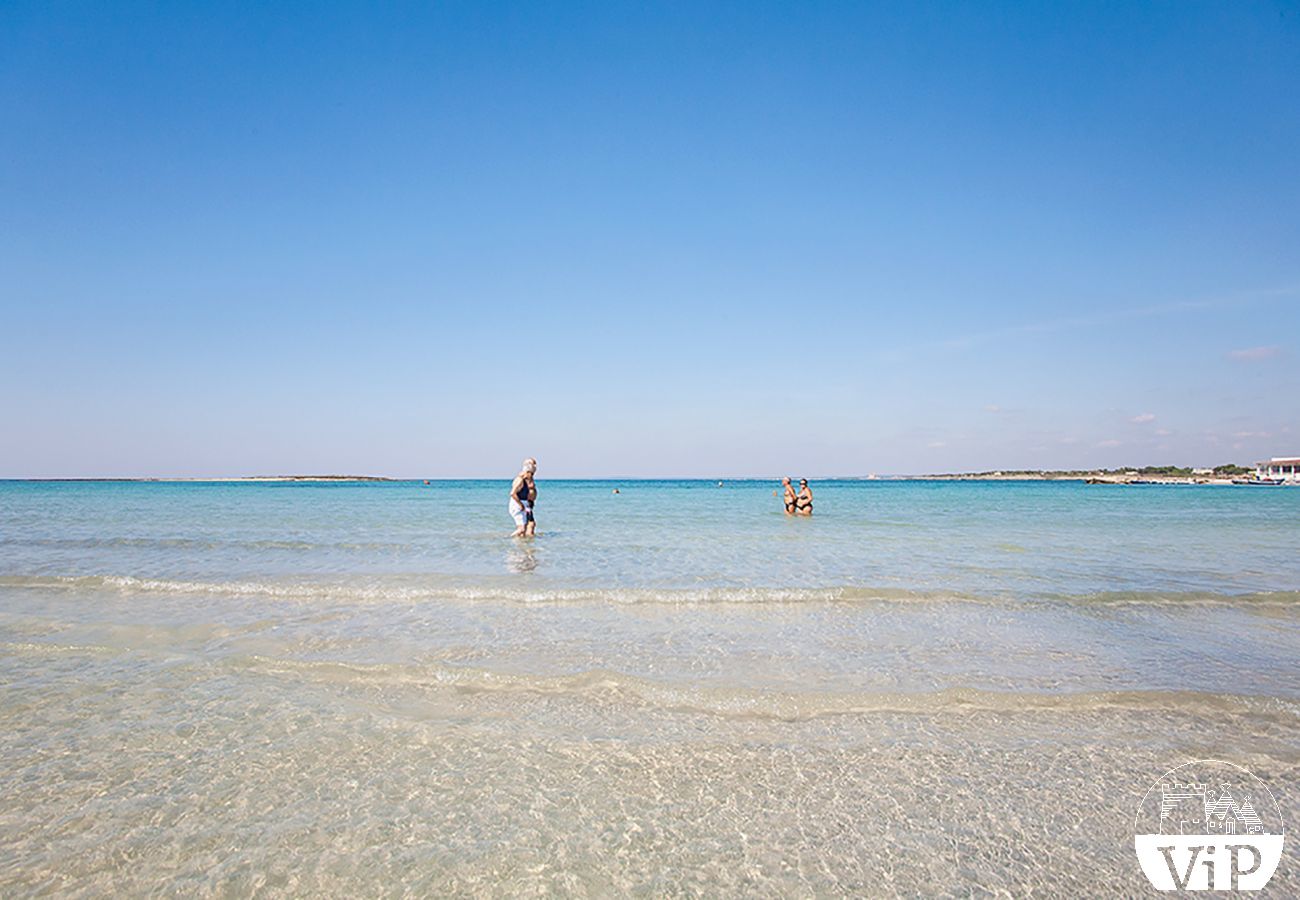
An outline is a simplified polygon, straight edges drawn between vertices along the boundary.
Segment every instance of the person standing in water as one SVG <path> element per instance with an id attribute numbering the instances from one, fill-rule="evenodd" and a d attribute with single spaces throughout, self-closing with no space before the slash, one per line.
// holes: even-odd
<path id="1" fill-rule="evenodd" d="M 796 511 L 796 493 L 791 483 L 791 479 L 787 476 L 782 478 L 783 494 L 783 501 L 786 515 L 794 515 Z"/>
<path id="2" fill-rule="evenodd" d="M 525 534 L 530 537 L 535 536 L 536 527 L 535 512 L 535 506 L 538 492 L 535 481 L 535 474 L 537 467 L 537 461 L 530 457 L 525 463 L 525 467 L 529 469 L 528 482 L 529 491 L 528 514 L 528 521 L 526 527 Z"/>
<path id="3" fill-rule="evenodd" d="M 810 516 L 813 514 L 813 495 L 809 487 L 806 479 L 801 479 L 799 483 L 800 489 L 796 497 L 795 510 L 795 515 Z"/>
<path id="4" fill-rule="evenodd" d="M 523 463 L 520 471 L 512 481 L 508 507 L 509 513 L 517 525 L 512 537 L 528 536 L 535 533 L 535 521 L 533 515 L 533 503 L 536 497 L 536 487 L 533 479 L 538 465 L 535 459 L 529 457 Z"/>

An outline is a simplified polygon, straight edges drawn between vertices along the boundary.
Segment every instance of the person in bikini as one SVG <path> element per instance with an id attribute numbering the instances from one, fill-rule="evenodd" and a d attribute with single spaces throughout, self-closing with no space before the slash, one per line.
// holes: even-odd
<path id="1" fill-rule="evenodd" d="M 783 492 L 784 492 L 783 501 L 786 515 L 794 515 L 796 511 L 796 493 L 791 483 L 791 479 L 787 476 L 782 478 Z"/>
<path id="2" fill-rule="evenodd" d="M 527 463 L 530 469 L 527 481 L 529 489 L 528 508 L 528 520 L 525 531 L 525 535 L 531 537 L 535 536 L 536 529 L 535 508 L 538 493 L 535 481 L 535 474 L 537 467 L 536 459 L 528 458 Z"/>
<path id="3" fill-rule="evenodd" d="M 811 516 L 813 513 L 813 495 L 809 487 L 806 479 L 801 479 L 799 483 L 800 489 L 795 501 L 795 510 L 794 514 L 804 516 Z"/>
<path id="4" fill-rule="evenodd" d="M 517 526 L 511 537 L 529 536 L 535 533 L 535 521 L 533 515 L 532 506 L 536 496 L 536 487 L 533 479 L 538 465 L 535 459 L 529 458 L 523 462 L 520 473 L 512 480 L 508 509 Z"/>

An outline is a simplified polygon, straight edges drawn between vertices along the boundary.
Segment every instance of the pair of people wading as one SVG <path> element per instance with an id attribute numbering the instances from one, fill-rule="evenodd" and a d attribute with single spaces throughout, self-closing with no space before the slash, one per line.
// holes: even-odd
<path id="1" fill-rule="evenodd" d="M 786 515 L 792 515 L 811 516 L 813 512 L 813 496 L 806 479 L 800 479 L 799 484 L 799 490 L 796 492 L 789 477 L 783 477 L 782 482 L 784 493 L 783 501 Z"/>

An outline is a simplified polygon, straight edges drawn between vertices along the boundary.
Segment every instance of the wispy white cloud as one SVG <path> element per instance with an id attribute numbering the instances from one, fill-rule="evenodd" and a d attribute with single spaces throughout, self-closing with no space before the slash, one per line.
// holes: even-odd
<path id="1" fill-rule="evenodd" d="M 1240 349 L 1229 351 L 1226 355 L 1228 359 L 1241 362 L 1258 362 L 1279 356 L 1282 351 L 1280 346 L 1272 345 Z"/>
<path id="2" fill-rule="evenodd" d="M 1099 448 L 1115 448 L 1122 445 L 1121 441 L 1114 439 L 1109 439 L 1098 442 L 1096 446 Z"/>
<path id="3" fill-rule="evenodd" d="M 948 444 L 944 441 L 933 441 L 926 443 L 928 448 L 936 449 L 945 447 Z"/>
<path id="4" fill-rule="evenodd" d="M 1156 415 L 1152 413 L 1144 413 L 1131 417 L 1129 421 L 1135 424 L 1143 424 L 1153 422 L 1157 419 Z"/>
<path id="5" fill-rule="evenodd" d="M 931 341 L 905 347 L 896 347 L 884 353 L 882 357 L 894 360 L 909 357 L 920 351 L 965 349 L 978 344 L 1009 338 L 1108 325 L 1133 320 L 1208 310 L 1243 306 L 1262 301 L 1300 296 L 1300 284 L 1284 287 L 1253 291 L 1246 291 L 1214 298 L 1181 301 L 1100 312 L 1096 314 L 1066 317 L 1054 320 L 1018 324 Z"/>
<path id="6" fill-rule="evenodd" d="M 995 414 L 1002 412 L 1003 410 L 1001 406 L 996 404 L 988 404 L 984 406 L 984 411 L 988 413 Z"/>

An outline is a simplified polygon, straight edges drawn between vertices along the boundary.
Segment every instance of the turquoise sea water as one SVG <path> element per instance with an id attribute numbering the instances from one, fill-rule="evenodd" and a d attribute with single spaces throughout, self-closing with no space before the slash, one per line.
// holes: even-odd
<path id="1" fill-rule="evenodd" d="M 784 517 L 774 482 L 540 481 L 537 539 L 510 539 L 506 481 L 362 483 L 0 483 L 0 681 L 3 690 L 0 888 L 30 890 L 367 891 L 625 893 L 959 892 L 973 883 L 1018 892 L 1054 883 L 1084 893 L 1099 866 L 1122 892 L 1142 887 L 1135 861 L 1123 856 L 1126 798 L 1176 763 L 1211 753 L 1249 766 L 1260 778 L 1296 782 L 1300 734 L 1300 489 L 894 481 L 816 483 L 813 519 Z M 1064 786 L 1096 799 L 1077 828 L 1078 810 L 1051 802 Z M 1296 886 L 1295 859 L 1276 877 Z"/>
<path id="2" fill-rule="evenodd" d="M 1300 584 L 1300 492 L 1287 489 L 1155 486 L 1124 487 L 1032 482 L 848 481 L 816 484 L 816 517 L 793 520 L 782 515 L 775 482 L 543 481 L 538 507 L 542 536 L 528 545 L 503 540 L 513 527 L 505 512 L 506 481 L 444 481 L 365 484 L 271 483 L 0 483 L 0 564 L 6 575 L 106 575 L 213 580 L 418 575 L 434 588 L 444 579 L 491 580 L 521 590 L 586 586 L 605 589 L 848 587 L 998 596 L 1078 596 L 1120 591 L 1234 593 L 1295 590 Z"/>

